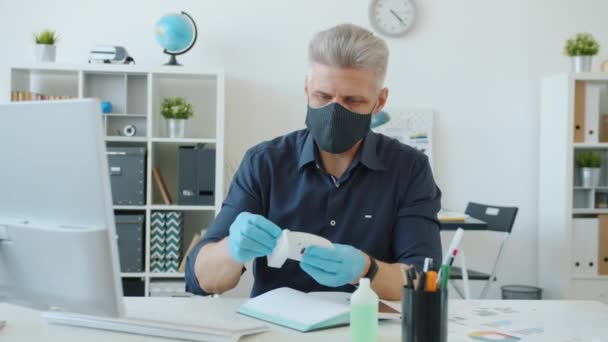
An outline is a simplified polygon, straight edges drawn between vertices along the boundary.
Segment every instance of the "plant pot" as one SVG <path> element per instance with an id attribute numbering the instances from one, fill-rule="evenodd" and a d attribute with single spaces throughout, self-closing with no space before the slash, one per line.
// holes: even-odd
<path id="1" fill-rule="evenodd" d="M 56 47 L 55 45 L 43 44 L 36 44 L 35 50 L 35 54 L 36 62 L 55 62 L 56 52 Z"/>
<path id="2" fill-rule="evenodd" d="M 174 138 L 184 138 L 185 136 L 185 132 L 187 119 L 167 119 L 167 129 L 169 137 Z"/>
<path id="3" fill-rule="evenodd" d="M 590 72 L 591 70 L 592 60 L 592 56 L 587 55 L 585 56 L 573 56 L 571 57 L 572 69 L 573 72 Z"/>
<path id="4" fill-rule="evenodd" d="M 584 167 L 586 168 L 581 168 L 581 185 L 584 187 L 597 187 L 599 186 L 600 176 L 600 168 L 590 168 Z"/>

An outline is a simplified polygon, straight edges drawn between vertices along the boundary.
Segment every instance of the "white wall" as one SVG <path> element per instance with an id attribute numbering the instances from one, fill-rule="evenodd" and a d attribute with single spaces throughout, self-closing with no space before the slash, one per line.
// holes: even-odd
<path id="1" fill-rule="evenodd" d="M 539 80 L 541 76 L 569 69 L 568 61 L 561 53 L 564 39 L 577 31 L 589 31 L 595 34 L 602 45 L 608 47 L 608 2 L 604 0 L 512 0 L 508 1 L 468 0 L 453 1 L 417 0 L 420 15 L 416 30 L 405 38 L 388 40 L 391 55 L 387 84 L 390 89 L 389 105 L 393 107 L 431 108 L 437 111 L 436 178 L 444 192 L 444 207 L 463 210 L 467 201 L 476 201 L 519 206 L 520 212 L 506 257 L 501 283 L 536 284 L 536 268 L 537 149 Z M 233 166 L 238 163 L 246 148 L 260 141 L 303 127 L 305 100 L 303 93 L 307 42 L 314 32 L 338 23 L 349 22 L 369 27 L 367 19 L 368 0 L 164 1 L 69 1 L 0 0 L 0 94 L 8 94 L 8 67 L 13 63 L 30 61 L 32 57 L 32 33 L 47 27 L 56 29 L 61 36 L 57 56 L 58 62 L 79 63 L 86 61 L 88 50 L 98 43 L 125 45 L 140 65 L 157 65 L 167 60 L 152 36 L 154 23 L 165 12 L 185 9 L 197 20 L 201 38 L 194 49 L 179 60 L 187 65 L 222 67 L 227 71 L 227 158 Z"/>

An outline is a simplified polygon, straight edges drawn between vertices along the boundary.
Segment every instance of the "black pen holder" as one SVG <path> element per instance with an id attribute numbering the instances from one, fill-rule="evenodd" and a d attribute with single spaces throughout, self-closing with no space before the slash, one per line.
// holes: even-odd
<path id="1" fill-rule="evenodd" d="M 402 342 L 447 342 L 448 289 L 433 292 L 415 291 L 413 289 L 404 287 L 402 291 Z"/>

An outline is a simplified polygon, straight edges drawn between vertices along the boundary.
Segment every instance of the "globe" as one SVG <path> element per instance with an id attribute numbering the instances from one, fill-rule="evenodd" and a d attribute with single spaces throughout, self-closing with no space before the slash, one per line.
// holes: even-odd
<path id="1" fill-rule="evenodd" d="M 183 54 L 190 50 L 196 41 L 197 35 L 197 30 L 196 25 L 191 16 L 184 12 L 179 13 L 171 13 L 164 16 L 156 23 L 155 29 L 156 39 L 160 46 L 164 48 L 164 53 L 171 55 L 171 59 L 167 65 L 179 65 L 176 60 L 175 56 Z"/>

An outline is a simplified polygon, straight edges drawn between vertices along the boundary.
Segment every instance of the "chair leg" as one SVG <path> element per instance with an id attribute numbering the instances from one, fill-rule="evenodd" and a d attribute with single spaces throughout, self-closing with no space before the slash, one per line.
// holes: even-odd
<path id="1" fill-rule="evenodd" d="M 466 264 L 466 259 L 464 249 L 464 244 L 465 243 L 461 242 L 460 252 L 461 262 L 462 274 L 464 290 L 464 299 L 467 300 L 471 299 L 470 286 L 467 267 Z"/>
<path id="2" fill-rule="evenodd" d="M 460 298 L 465 299 L 465 296 L 463 291 L 458 284 L 453 281 L 448 282 L 450 283 L 455 290 L 459 296 Z"/>
<path id="3" fill-rule="evenodd" d="M 493 282 L 493 277 L 491 277 L 485 284 L 482 291 L 480 295 L 480 299 L 486 299 L 489 289 Z"/>
<path id="4" fill-rule="evenodd" d="M 479 299 L 485 299 L 489 290 L 489 289 L 492 284 L 502 260 L 503 255 L 503 251 L 505 247 L 507 241 L 509 237 L 509 233 L 504 233 L 504 235 L 494 264 L 491 272 L 490 277 L 484 286 L 484 287 L 481 293 L 481 298 Z"/>

